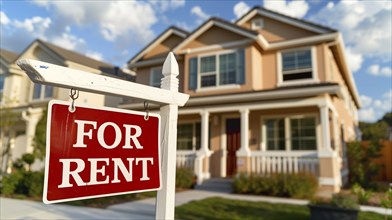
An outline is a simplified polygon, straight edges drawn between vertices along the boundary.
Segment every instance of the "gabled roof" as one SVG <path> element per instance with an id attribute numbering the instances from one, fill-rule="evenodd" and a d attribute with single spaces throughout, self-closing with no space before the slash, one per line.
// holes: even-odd
<path id="1" fill-rule="evenodd" d="M 161 43 L 168 38 L 174 34 L 184 39 L 190 34 L 186 31 L 182 29 L 175 26 L 171 26 L 168 28 L 162 33 L 153 40 L 145 47 L 138 53 L 127 62 L 129 64 L 136 62 L 151 50 L 157 45 Z"/>
<path id="2" fill-rule="evenodd" d="M 215 17 L 211 17 L 210 19 L 205 22 L 196 29 L 182 42 L 173 49 L 173 52 L 177 52 L 181 47 L 187 44 L 198 37 L 202 34 L 208 29 L 213 26 L 217 26 L 219 27 L 238 34 L 251 39 L 256 40 L 259 33 L 255 31 L 251 30 L 241 27 L 223 19 Z"/>
<path id="3" fill-rule="evenodd" d="M 273 19 L 301 28 L 321 34 L 336 32 L 337 32 L 337 30 L 324 26 L 310 22 L 305 20 L 292 17 L 272 11 L 259 6 L 256 6 L 250 10 L 244 15 L 235 22 L 237 25 L 241 25 L 246 22 L 257 14 Z"/>
<path id="4" fill-rule="evenodd" d="M 7 50 L 3 49 L 0 48 L 0 57 L 4 59 L 6 62 L 10 64 L 14 62 L 18 56 L 19 55 L 15 53 Z"/>

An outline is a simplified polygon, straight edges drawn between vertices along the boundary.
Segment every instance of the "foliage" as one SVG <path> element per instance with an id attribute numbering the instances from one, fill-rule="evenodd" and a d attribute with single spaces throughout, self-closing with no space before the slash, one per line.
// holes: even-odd
<path id="1" fill-rule="evenodd" d="M 31 197 L 38 197 L 42 195 L 43 190 L 43 186 L 44 176 L 43 171 L 38 171 L 34 172 L 22 170 L 17 170 L 11 174 L 3 177 L 2 184 L 3 184 L 2 189 L 2 194 L 6 196 L 17 194 L 27 195 Z"/>
<path id="2" fill-rule="evenodd" d="M 31 168 L 31 165 L 34 163 L 35 159 L 34 155 L 29 153 L 26 153 L 22 155 L 22 158 L 23 162 L 27 164 L 28 165 L 28 169 L 30 172 Z"/>
<path id="3" fill-rule="evenodd" d="M 365 188 L 371 187 L 371 180 L 373 176 L 377 175 L 382 165 L 375 163 L 373 159 L 380 156 L 380 151 L 382 146 L 377 142 L 373 141 L 369 143 L 369 146 L 365 147 L 362 143 L 358 141 L 354 141 L 347 144 L 347 154 L 349 162 L 350 178 L 350 183 L 352 184 L 357 183 L 361 186 Z"/>
<path id="4" fill-rule="evenodd" d="M 334 194 L 332 197 L 330 204 L 335 207 L 350 209 L 358 209 L 359 207 L 358 201 L 354 197 L 350 195 L 340 194 Z"/>
<path id="5" fill-rule="evenodd" d="M 368 191 L 367 191 L 361 187 L 358 183 L 355 183 L 351 189 L 352 194 L 356 196 L 358 200 L 359 204 L 367 204 L 372 195 L 372 192 Z"/>
<path id="6" fill-rule="evenodd" d="M 183 167 L 179 167 L 176 171 L 176 188 L 187 189 L 191 188 L 194 186 L 195 182 L 195 176 L 193 171 L 189 168 Z"/>
<path id="7" fill-rule="evenodd" d="M 241 174 L 234 179 L 234 192 L 244 194 L 258 194 L 265 195 L 286 197 L 301 198 L 312 198 L 317 189 L 318 185 L 317 178 L 310 174 L 306 173 L 299 173 L 295 174 L 282 174 L 260 175 L 253 175 Z"/>
<path id="8" fill-rule="evenodd" d="M 47 115 L 47 109 L 44 109 L 41 118 L 37 124 L 35 134 L 33 141 L 34 152 L 33 150 L 33 152 L 36 157 L 41 160 L 45 157 L 46 141 L 46 135 Z"/>
<path id="9" fill-rule="evenodd" d="M 388 137 L 388 123 L 384 121 L 378 121 L 380 122 L 372 123 L 360 122 L 359 125 L 360 128 L 362 133 L 362 140 L 374 140 L 378 141 L 383 139 L 387 139 Z"/>
<path id="10" fill-rule="evenodd" d="M 275 203 L 263 202 L 239 201 L 241 200 L 226 199 L 215 197 L 191 202 L 175 208 L 175 218 L 187 220 L 194 219 L 240 219 L 275 220 L 310 219 L 309 209 L 305 206 L 301 205 L 292 205 Z M 383 219 L 382 215 L 371 212 L 359 212 L 359 220 L 378 219 Z"/>
<path id="11" fill-rule="evenodd" d="M 385 192 L 384 198 L 381 199 L 381 206 L 387 209 L 392 209 L 392 189 L 389 189 L 389 190 Z"/>

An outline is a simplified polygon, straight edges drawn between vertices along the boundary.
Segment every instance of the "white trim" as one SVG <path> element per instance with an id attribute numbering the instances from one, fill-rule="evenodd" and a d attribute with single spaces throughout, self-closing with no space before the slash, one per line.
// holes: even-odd
<path id="1" fill-rule="evenodd" d="M 250 38 L 254 40 L 256 40 L 257 36 L 254 36 L 246 32 L 241 30 L 240 27 L 236 28 L 230 26 L 226 24 L 216 20 L 210 20 L 201 27 L 195 32 L 189 36 L 182 42 L 173 49 L 173 53 L 177 53 L 180 48 L 182 48 L 182 47 L 195 39 L 211 27 L 215 25 L 222 28 L 233 32 L 244 36 Z"/>
<path id="2" fill-rule="evenodd" d="M 341 184 L 341 180 L 338 178 L 331 178 L 323 177 L 319 177 L 319 185 L 338 186 L 336 185 L 340 186 Z"/>
<path id="3" fill-rule="evenodd" d="M 217 44 L 206 46 L 195 48 L 190 48 L 178 51 L 178 54 L 185 54 L 200 53 L 212 51 L 221 49 L 238 47 L 242 46 L 247 45 L 254 41 L 253 39 L 246 39 L 242 40 L 234 41 L 230 42 L 226 42 L 221 44 Z"/>
<path id="4" fill-rule="evenodd" d="M 170 29 L 165 32 L 167 33 L 163 33 L 162 36 L 157 39 L 150 45 L 145 49 L 138 55 L 130 61 L 129 60 L 128 65 L 134 64 L 135 62 L 143 56 L 150 51 L 159 44 L 165 40 L 171 35 L 174 34 L 180 37 L 185 38 L 187 35 L 183 33 L 179 32 L 179 31 L 172 28 L 170 28 Z"/>
<path id="5" fill-rule="evenodd" d="M 237 25 L 241 25 L 248 21 L 257 14 L 288 24 L 307 30 L 321 34 L 326 33 L 328 32 L 322 28 L 318 28 L 312 25 L 310 25 L 304 22 L 297 21 L 293 18 L 287 17 L 289 16 L 279 15 L 265 10 L 259 9 L 255 9 L 247 15 L 236 22 Z"/>
<path id="6" fill-rule="evenodd" d="M 215 91 L 226 90 L 235 89 L 239 89 L 242 87 L 238 84 L 224 84 L 226 85 L 222 85 L 207 87 L 198 88 L 197 87 L 196 92 L 204 92 Z"/>
<path id="7" fill-rule="evenodd" d="M 285 86 L 298 85 L 302 84 L 315 83 L 313 84 L 319 83 L 317 67 L 317 62 L 316 49 L 315 45 L 310 47 L 302 47 L 279 51 L 277 53 L 277 80 L 278 78 L 277 85 L 278 87 Z M 312 67 L 311 70 L 312 74 L 312 78 L 306 79 L 295 80 L 283 81 L 283 68 L 282 70 L 283 63 L 282 54 L 284 53 L 291 52 L 304 51 L 308 51 L 306 50 L 310 50 L 311 54 L 311 63 Z"/>
<path id="8" fill-rule="evenodd" d="M 335 40 L 339 37 L 338 33 L 331 33 L 327 34 L 319 35 L 315 36 L 307 37 L 297 39 L 282 41 L 283 42 L 269 43 L 271 44 L 267 45 L 267 49 L 270 50 L 278 49 L 287 47 L 298 46 L 306 44 L 314 44 L 320 42 L 330 41 Z"/>

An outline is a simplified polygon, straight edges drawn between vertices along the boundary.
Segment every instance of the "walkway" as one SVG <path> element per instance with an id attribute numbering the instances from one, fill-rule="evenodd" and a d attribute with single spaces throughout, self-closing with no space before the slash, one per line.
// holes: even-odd
<path id="1" fill-rule="evenodd" d="M 4 198 L 0 198 L 1 207 L 0 212 L 0 219 L 85 219 L 153 219 L 155 216 L 155 198 L 152 198 L 119 204 L 110 206 L 106 209 L 71 206 L 58 204 L 52 205 L 46 205 L 41 202 L 37 202 Z M 211 197 L 220 197 L 230 199 L 252 201 L 261 201 L 275 203 L 280 203 L 301 205 L 305 205 L 309 202 L 307 200 L 303 200 L 280 198 L 246 195 L 237 195 L 226 193 L 212 192 L 196 190 L 183 191 L 185 192 L 176 193 L 176 206 L 180 206 L 189 202 L 203 199 Z M 361 210 L 366 211 L 373 211 L 381 214 L 385 214 L 385 209 L 381 208 L 365 206 L 361 206 Z M 392 216 L 392 209 L 388 211 Z"/>

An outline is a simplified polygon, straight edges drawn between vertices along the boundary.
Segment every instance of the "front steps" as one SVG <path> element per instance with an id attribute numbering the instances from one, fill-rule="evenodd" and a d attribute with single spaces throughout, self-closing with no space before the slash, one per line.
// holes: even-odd
<path id="1" fill-rule="evenodd" d="M 204 180 L 202 184 L 198 185 L 195 186 L 195 189 L 198 190 L 208 191 L 212 192 L 231 193 L 233 192 L 233 180 L 229 178 L 212 178 L 210 179 Z"/>

